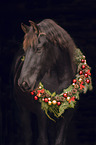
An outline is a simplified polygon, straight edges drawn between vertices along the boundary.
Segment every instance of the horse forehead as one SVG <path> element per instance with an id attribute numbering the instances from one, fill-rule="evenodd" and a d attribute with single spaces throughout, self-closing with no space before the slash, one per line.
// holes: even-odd
<path id="1" fill-rule="evenodd" d="M 23 44 L 23 48 L 25 52 L 29 46 L 33 47 L 33 42 L 36 43 L 37 42 L 37 38 L 36 34 L 30 32 L 26 34 L 25 33 Z"/>

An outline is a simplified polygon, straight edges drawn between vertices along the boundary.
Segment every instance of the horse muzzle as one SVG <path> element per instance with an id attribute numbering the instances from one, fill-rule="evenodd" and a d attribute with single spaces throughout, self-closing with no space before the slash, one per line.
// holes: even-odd
<path id="1" fill-rule="evenodd" d="M 35 80 L 31 86 L 26 80 L 25 80 L 21 82 L 19 78 L 18 81 L 18 85 L 22 90 L 23 91 L 29 91 L 27 92 L 32 91 L 33 91 L 34 87 L 36 87 L 35 84 L 36 86 L 36 82 Z"/>
<path id="2" fill-rule="evenodd" d="M 18 86 L 24 91 L 29 91 L 31 89 L 27 81 L 20 82 L 20 79 L 18 79 Z"/>

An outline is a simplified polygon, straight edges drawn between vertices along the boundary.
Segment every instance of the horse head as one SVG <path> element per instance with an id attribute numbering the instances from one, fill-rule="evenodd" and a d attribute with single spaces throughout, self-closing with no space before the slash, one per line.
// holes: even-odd
<path id="1" fill-rule="evenodd" d="M 32 90 L 35 89 L 40 81 L 43 81 L 45 84 L 46 85 L 44 77 L 46 74 L 46 73 L 50 75 L 53 73 L 51 72 L 55 72 L 53 76 L 56 76 L 58 86 L 60 86 L 60 90 L 68 86 L 71 82 L 73 75 L 74 77 L 75 71 L 75 66 L 73 60 L 73 56 L 74 50 L 76 47 L 73 41 L 68 33 L 62 28 L 53 21 L 49 19 L 45 20 L 44 20 L 38 24 L 35 23 L 31 21 L 29 21 L 31 25 L 30 26 L 24 25 L 26 24 L 21 24 L 22 29 L 25 33 L 23 44 L 23 48 L 25 52 L 25 59 L 22 67 L 20 76 L 18 80 L 18 85 L 26 91 Z M 50 76 L 47 80 L 47 84 L 48 83 Z"/>

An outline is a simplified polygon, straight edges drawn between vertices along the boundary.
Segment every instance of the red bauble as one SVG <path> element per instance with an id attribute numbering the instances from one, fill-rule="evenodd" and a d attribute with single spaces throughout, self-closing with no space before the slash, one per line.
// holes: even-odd
<path id="1" fill-rule="evenodd" d="M 46 98 L 43 100 L 47 103 L 48 102 L 48 98 Z"/>
<path id="2" fill-rule="evenodd" d="M 57 105 L 60 106 L 61 104 L 61 102 L 57 102 Z"/>
<path id="3" fill-rule="evenodd" d="M 64 93 L 63 96 L 66 97 L 67 97 L 67 93 Z"/>
<path id="4" fill-rule="evenodd" d="M 85 61 L 86 60 L 82 59 L 81 62 L 84 63 Z"/>
<path id="5" fill-rule="evenodd" d="M 88 78 L 86 81 L 89 85 L 90 81 Z"/>
<path id="6" fill-rule="evenodd" d="M 88 75 L 86 72 L 84 75 L 87 79 Z"/>
<path id="7" fill-rule="evenodd" d="M 82 69 L 85 69 L 85 65 L 82 65 Z"/>
<path id="8" fill-rule="evenodd" d="M 32 90 L 31 95 L 34 95 L 34 91 L 33 92 Z"/>
<path id="9" fill-rule="evenodd" d="M 75 79 L 73 79 L 73 83 L 76 83 L 77 80 Z"/>
<path id="10" fill-rule="evenodd" d="M 36 96 L 33 98 L 36 100 L 38 100 L 38 97 Z"/>
<path id="11" fill-rule="evenodd" d="M 82 75 L 83 73 L 84 72 L 80 71 L 79 74 Z"/>

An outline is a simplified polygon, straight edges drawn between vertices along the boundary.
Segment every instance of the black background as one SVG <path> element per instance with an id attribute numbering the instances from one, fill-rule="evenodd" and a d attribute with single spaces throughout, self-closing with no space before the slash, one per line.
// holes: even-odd
<path id="1" fill-rule="evenodd" d="M 11 77 L 10 72 L 13 60 L 16 53 L 22 46 L 23 36 L 24 34 L 21 29 L 21 22 L 23 22 L 29 26 L 29 19 L 37 23 L 46 18 L 50 18 L 54 20 L 61 26 L 69 32 L 76 44 L 82 51 L 86 57 L 88 65 L 92 67 L 93 91 L 89 92 L 88 91 L 86 95 L 82 95 L 78 105 L 79 105 L 73 118 L 69 129 L 68 140 L 69 145 L 96 145 L 96 111 L 95 107 L 96 101 L 95 97 L 96 93 L 96 84 L 95 86 L 96 80 L 96 48 L 95 44 L 96 40 L 96 1 L 94 0 L 45 0 L 18 0 L 14 1 L 8 0 L 9 1 L 4 0 L 0 2 L 0 103 L 1 107 L 0 116 L 0 142 L 2 142 L 2 145 L 7 145 L 7 144 L 11 145 L 8 139 L 10 135 L 11 120 L 11 110 L 10 106 L 11 102 L 10 91 L 10 79 Z"/>

